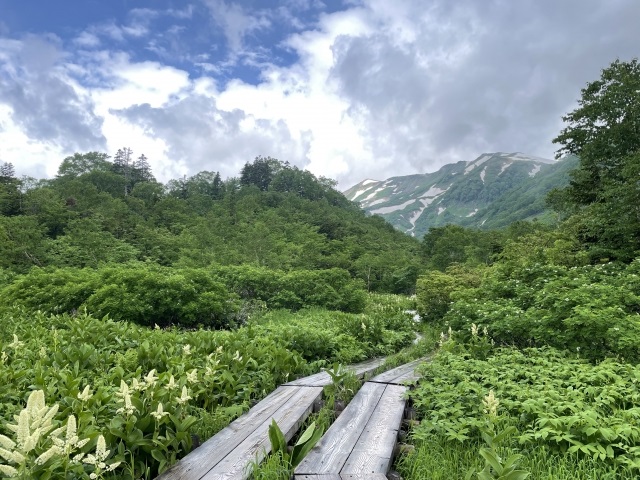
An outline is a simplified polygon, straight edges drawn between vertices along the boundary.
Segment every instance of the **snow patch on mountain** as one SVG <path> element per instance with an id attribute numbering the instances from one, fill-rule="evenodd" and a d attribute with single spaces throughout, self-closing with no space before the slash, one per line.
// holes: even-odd
<path id="1" fill-rule="evenodd" d="M 416 199 L 411 199 L 401 204 L 387 207 L 382 207 L 378 209 L 372 210 L 371 209 L 371 213 L 376 214 L 386 214 L 394 212 L 403 209 L 409 205 L 416 202 L 418 200 Z"/>
<path id="2" fill-rule="evenodd" d="M 465 168 L 464 173 L 465 176 L 467 174 L 477 167 L 481 165 L 491 158 L 492 158 L 492 155 L 487 155 L 485 154 L 478 159 L 469 163 L 469 165 Z"/>
<path id="3" fill-rule="evenodd" d="M 501 170 L 498 175 L 500 175 L 509 167 L 514 163 L 512 162 L 508 162 L 504 164 L 503 163 Z"/>
<path id="4" fill-rule="evenodd" d="M 541 167 L 541 165 L 537 165 L 528 173 L 529 177 L 533 177 L 540 171 Z"/>
<path id="5" fill-rule="evenodd" d="M 440 195 L 448 190 L 449 189 L 443 189 L 435 186 L 431 186 L 428 191 L 424 193 L 421 197 L 422 198 L 436 197 L 436 196 Z"/>

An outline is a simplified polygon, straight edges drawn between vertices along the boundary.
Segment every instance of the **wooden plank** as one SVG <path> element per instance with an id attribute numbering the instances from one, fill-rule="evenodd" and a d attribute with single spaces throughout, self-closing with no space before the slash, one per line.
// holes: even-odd
<path id="1" fill-rule="evenodd" d="M 394 448 L 397 442 L 398 431 L 401 425 L 406 401 L 404 397 L 407 387 L 395 385 L 387 385 L 383 394 L 364 430 L 355 445 L 348 459 L 340 473 L 345 474 L 367 475 L 378 473 L 386 474 L 391 466 Z"/>
<path id="2" fill-rule="evenodd" d="M 376 474 L 340 474 L 341 480 L 387 480 L 386 474 L 378 473 Z"/>
<path id="3" fill-rule="evenodd" d="M 299 389 L 289 387 L 280 387 L 273 392 L 247 412 L 190 453 L 169 469 L 159 476 L 157 480 L 190 480 L 199 479 L 226 456 L 235 450 L 237 446 L 256 430 L 259 425 L 263 422 L 262 418 L 271 418 Z"/>
<path id="4" fill-rule="evenodd" d="M 360 436 L 380 399 L 386 387 L 386 385 L 366 382 L 346 408 L 318 443 L 301 462 L 295 470 L 295 474 L 310 474 L 339 473 L 350 454 L 357 440 Z"/>
<path id="5" fill-rule="evenodd" d="M 260 423 L 250 436 L 237 445 L 236 449 L 219 462 L 201 478 L 205 480 L 240 479 L 247 478 L 250 473 L 248 469 L 250 462 L 255 461 L 261 462 L 271 449 L 268 433 L 268 429 L 273 418 L 282 431 L 287 441 L 291 439 L 300 426 L 312 411 L 313 403 L 322 395 L 323 387 L 310 387 L 308 388 L 296 388 L 296 393 L 271 416 L 261 418 Z"/>
<path id="6" fill-rule="evenodd" d="M 294 480 L 342 480 L 341 476 L 338 474 L 325 474 L 321 475 L 294 475 Z"/>
<path id="7" fill-rule="evenodd" d="M 382 474 L 353 475 L 351 474 L 319 474 L 317 475 L 306 474 L 302 475 L 295 475 L 293 480 L 387 480 L 386 475 Z"/>
<path id="8" fill-rule="evenodd" d="M 285 383 L 284 386 L 323 386 L 330 385 L 332 382 L 331 376 L 327 372 L 323 371 L 313 375 Z M 374 370 L 383 364 L 386 358 L 376 358 L 345 367 L 348 370 L 354 373 L 357 377 L 362 378 L 365 374 Z"/>
<path id="9" fill-rule="evenodd" d="M 284 384 L 286 386 L 325 386 L 333 383 L 329 374 L 323 371 L 310 376 L 291 381 Z"/>
<path id="10" fill-rule="evenodd" d="M 418 379 L 418 376 L 415 372 L 415 368 L 426 359 L 418 359 L 411 362 L 382 373 L 369 380 L 369 381 L 373 382 L 389 384 L 400 384 Z"/>
<path id="11" fill-rule="evenodd" d="M 370 372 L 383 365 L 386 360 L 385 356 L 366 361 L 347 367 L 354 372 L 356 376 L 361 377 Z"/>

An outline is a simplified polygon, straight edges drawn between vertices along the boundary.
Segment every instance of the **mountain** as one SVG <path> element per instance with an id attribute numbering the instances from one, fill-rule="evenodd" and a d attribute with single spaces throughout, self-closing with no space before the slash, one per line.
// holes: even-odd
<path id="1" fill-rule="evenodd" d="M 382 181 L 367 179 L 343 192 L 347 198 L 358 203 L 367 212 L 381 216 L 398 229 L 420 238 L 432 227 L 453 224 L 479 228 L 498 228 L 506 226 L 514 221 L 543 217 L 547 212 L 544 200 L 547 192 L 554 188 L 566 185 L 569 179 L 568 172 L 577 166 L 577 157 L 570 157 L 557 161 L 526 155 L 518 152 L 512 153 L 484 153 L 472 161 L 444 165 L 438 172 L 395 177 Z"/>

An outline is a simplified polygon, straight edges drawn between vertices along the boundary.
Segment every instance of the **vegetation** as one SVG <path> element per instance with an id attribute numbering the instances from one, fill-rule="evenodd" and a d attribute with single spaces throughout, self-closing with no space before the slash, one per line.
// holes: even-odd
<path id="1" fill-rule="evenodd" d="M 257 311 L 244 327 L 233 330 L 191 330 L 148 328 L 81 313 L 49 315 L 16 307 L 5 312 L 0 321 L 0 337 L 2 341 L 0 403 L 2 473 L 19 473 L 25 478 L 60 478 L 66 476 L 81 478 L 92 473 L 108 478 L 152 478 L 192 448 L 192 435 L 206 439 L 258 400 L 289 379 L 311 373 L 333 362 L 355 361 L 400 348 L 413 340 L 412 321 L 405 315 L 380 316 L 375 311 L 390 311 L 391 306 L 375 306 L 382 297 L 373 297 L 367 314 L 341 314 L 337 317 L 323 310 L 273 311 L 263 317 Z M 98 442 L 104 442 L 102 463 L 116 465 L 112 471 L 98 471 L 88 455 L 95 456 Z M 23 434 L 12 429 L 26 414 L 33 442 L 27 443 Z M 23 415 L 23 404 L 37 391 L 40 420 L 29 402 Z M 296 325 L 294 335 L 283 336 L 285 324 Z M 327 349 L 325 331 L 337 337 Z M 48 423 L 40 428 L 45 416 Z"/>
<path id="2" fill-rule="evenodd" d="M 359 386 L 339 365 L 393 353 L 389 365 L 426 353 L 424 349 L 439 343 L 437 354 L 421 369 L 425 380 L 410 394 L 419 419 L 409 438 L 417 448 L 396 465 L 405 478 L 525 479 L 636 478 L 640 469 L 640 390 L 640 250 L 638 110 L 639 65 L 617 60 L 583 90 L 579 107 L 564 118 L 569 123 L 556 139 L 564 153 L 580 157 L 568 187 L 554 191 L 547 197 L 560 223 L 516 222 L 497 232 L 446 225 L 431 229 L 421 242 L 396 231 L 379 218 L 367 216 L 334 189 L 334 183 L 268 157 L 247 163 L 238 177 L 224 180 L 214 171 L 162 184 L 155 181 L 146 158 L 123 148 L 111 159 L 95 151 L 65 158 L 54 180 L 17 179 L 10 163 L 0 169 L 0 475 L 27 478 L 152 478 L 190 450 L 196 440 L 208 438 L 284 381 L 326 368 L 335 382 L 327 390 L 327 407 L 311 418 L 290 452 L 274 424 L 270 434 L 276 450 L 254 474 L 256 478 L 288 478 L 293 465 L 331 422 L 333 403 L 348 401 Z M 419 326 L 404 312 L 415 306 L 424 321 Z M 423 330 L 424 340 L 410 348 L 417 328 Z"/>

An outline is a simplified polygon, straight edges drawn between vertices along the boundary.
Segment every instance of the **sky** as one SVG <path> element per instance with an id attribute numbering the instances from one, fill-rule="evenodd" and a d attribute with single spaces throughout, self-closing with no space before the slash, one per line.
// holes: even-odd
<path id="1" fill-rule="evenodd" d="M 243 165 L 258 156 L 270 156 L 338 181 L 342 190 L 362 180 L 436 171 L 443 164 L 473 159 L 485 152 L 515 152 L 552 159 L 558 147 L 550 142 L 563 128 L 562 116 L 576 108 L 581 89 L 617 58 L 625 61 L 640 56 L 639 0 L 242 0 L 144 0 L 0 0 L 0 162 L 12 162 L 18 176 L 53 177 L 65 156 L 97 150 L 113 156 L 119 148 L 130 147 L 135 157 L 145 154 L 157 179 L 164 182 L 203 171 L 219 171 L 223 178 L 238 176 Z"/>

